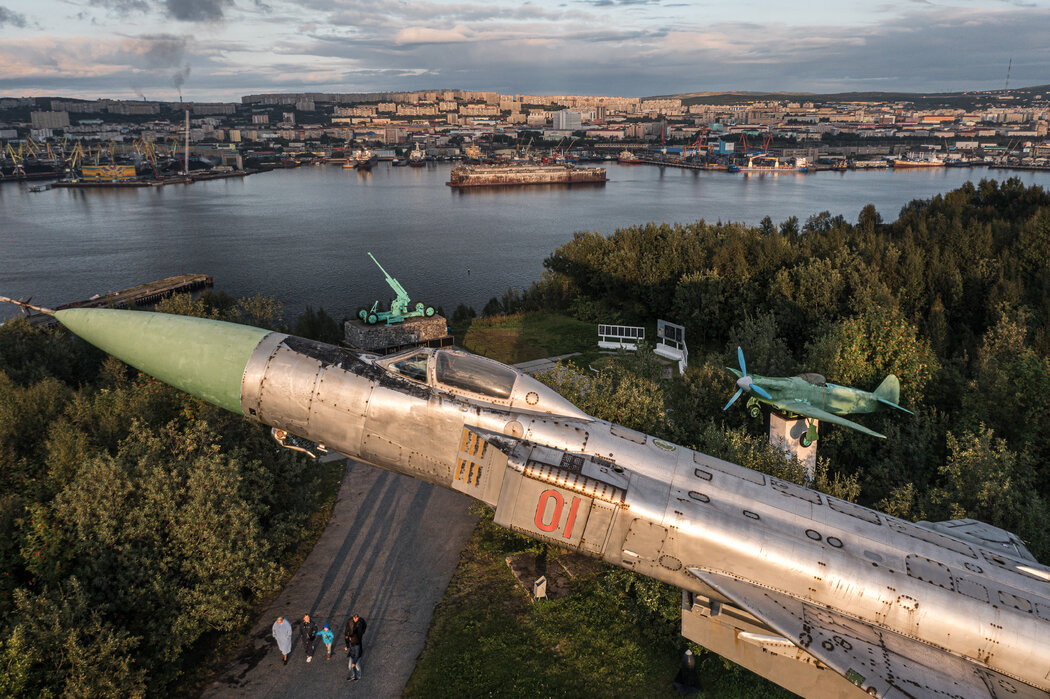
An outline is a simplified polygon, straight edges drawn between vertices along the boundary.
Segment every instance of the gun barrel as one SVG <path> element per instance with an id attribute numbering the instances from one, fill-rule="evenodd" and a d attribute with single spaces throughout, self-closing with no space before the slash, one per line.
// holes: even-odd
<path id="1" fill-rule="evenodd" d="M 393 278 L 389 274 L 376 259 L 371 252 L 367 252 L 368 255 L 384 274 L 389 282 Z"/>

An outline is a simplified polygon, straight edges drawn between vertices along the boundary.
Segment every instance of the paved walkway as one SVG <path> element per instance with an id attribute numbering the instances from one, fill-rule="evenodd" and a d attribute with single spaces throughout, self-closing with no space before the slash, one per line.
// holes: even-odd
<path id="1" fill-rule="evenodd" d="M 247 649 L 220 674 L 220 679 L 205 689 L 202 697 L 332 697 L 336 696 L 399 697 L 422 651 L 433 613 L 459 561 L 459 556 L 478 519 L 467 513 L 470 497 L 348 460 L 348 470 L 327 528 L 298 572 L 253 627 Z M 286 667 L 269 633 L 278 614 L 299 622 L 308 611 L 320 628 L 327 620 L 335 633 L 332 660 L 326 661 L 323 643 L 308 665 L 295 625 L 292 652 Z M 349 682 L 342 636 L 344 623 L 354 611 L 367 620 L 361 681 Z"/>

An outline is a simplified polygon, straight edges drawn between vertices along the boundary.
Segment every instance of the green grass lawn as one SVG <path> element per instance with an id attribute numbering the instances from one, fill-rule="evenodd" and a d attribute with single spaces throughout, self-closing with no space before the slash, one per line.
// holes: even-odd
<path id="1" fill-rule="evenodd" d="M 521 313 L 509 315 L 475 319 L 466 330 L 457 329 L 455 335 L 460 339 L 459 344 L 469 351 L 509 364 L 593 349 L 597 344 L 596 325 L 560 315 L 543 313 Z"/>
<path id="2" fill-rule="evenodd" d="M 671 686 L 687 644 L 697 655 L 702 698 L 727 697 L 747 698 L 786 697 L 794 696 L 680 637 L 680 592 L 675 588 L 605 564 L 577 577 L 567 598 L 533 602 L 506 565 L 506 556 L 523 551 L 540 551 L 543 545 L 494 525 L 489 508 L 476 504 L 483 516 L 461 556 L 461 561 L 433 617 L 426 646 L 404 691 L 405 697 L 558 697 L 605 696 L 658 698 L 679 696 Z M 565 552 L 552 548 L 548 550 L 548 571 Z"/>

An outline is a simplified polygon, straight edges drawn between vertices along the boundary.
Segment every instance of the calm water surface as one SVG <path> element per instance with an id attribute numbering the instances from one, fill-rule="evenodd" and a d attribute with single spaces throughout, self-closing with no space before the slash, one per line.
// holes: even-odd
<path id="1" fill-rule="evenodd" d="M 767 214 L 777 223 L 793 215 L 801 220 L 825 210 L 854 222 L 861 208 L 872 202 L 886 221 L 894 220 L 905 203 L 952 190 L 968 180 L 1014 176 L 1026 183 L 1050 188 L 1050 173 L 951 169 L 754 176 L 608 164 L 610 182 L 604 185 L 569 188 L 556 186 L 458 192 L 446 186 L 450 165 L 433 163 L 424 168 L 395 168 L 380 162 L 370 174 L 328 166 L 273 171 L 244 178 L 125 190 L 52 190 L 35 194 L 19 183 L 0 184 L 0 295 L 29 296 L 42 305 L 55 305 L 185 272 L 210 273 L 218 287 L 236 296 L 267 294 L 283 302 L 289 319 L 308 305 L 321 306 L 338 319 L 379 298 L 385 305 L 394 295 L 366 254 L 370 250 L 416 301 L 443 306 L 449 314 L 461 301 L 479 308 L 511 286 L 522 288 L 541 276 L 543 259 L 581 229 L 610 234 L 617 228 L 648 222 L 738 221 L 756 225 Z M 13 314 L 0 308 L 0 319 Z"/>

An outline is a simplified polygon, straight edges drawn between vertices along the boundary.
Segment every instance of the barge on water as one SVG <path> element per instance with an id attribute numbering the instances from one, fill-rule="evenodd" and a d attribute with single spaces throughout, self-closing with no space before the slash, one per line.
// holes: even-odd
<path id="1" fill-rule="evenodd" d="M 545 184 L 601 184 L 607 181 L 606 170 L 602 168 L 577 168 L 571 165 L 466 165 L 454 167 L 451 171 L 450 180 L 446 184 L 451 187 L 458 188 L 532 185 Z"/>

